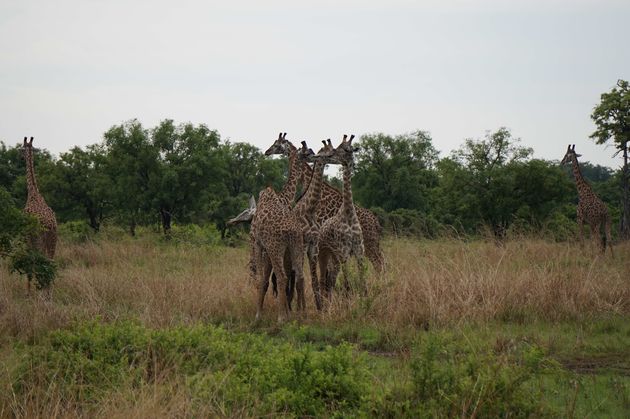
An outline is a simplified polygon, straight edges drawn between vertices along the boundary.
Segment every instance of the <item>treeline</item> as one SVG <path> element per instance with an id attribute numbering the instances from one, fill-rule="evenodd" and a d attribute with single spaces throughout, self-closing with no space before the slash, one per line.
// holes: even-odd
<path id="1" fill-rule="evenodd" d="M 108 129 L 100 143 L 81 148 L 75 147 L 55 158 L 46 150 L 36 149 L 35 164 L 39 187 L 60 222 L 84 220 L 95 232 L 105 223 L 123 226 L 133 235 L 137 226 L 158 225 L 168 234 L 172 224 L 215 224 L 223 237 L 227 234 L 225 221 L 245 208 L 249 197 L 269 185 L 279 190 L 286 179 L 287 163 L 285 159 L 269 159 L 251 144 L 222 141 L 218 132 L 204 125 L 176 124 L 171 120 L 164 120 L 155 128 L 146 128 L 136 119 Z M 432 237 L 449 232 L 460 234 L 476 234 L 484 230 L 501 237 L 512 229 L 531 231 L 549 231 L 558 239 L 565 239 L 574 228 L 577 194 L 569 169 L 560 167 L 556 161 L 532 159 L 532 148 L 524 147 L 505 127 L 477 139 L 469 139 L 448 156 L 441 158 L 429 134 L 423 131 L 396 136 L 381 134 L 363 135 L 360 140 L 353 182 L 355 200 L 361 205 L 375 210 L 386 230 L 394 234 Z M 26 199 L 25 169 L 19 144 L 12 147 L 0 143 L 0 186 L 10 192 L 19 207 Z M 605 167 L 582 163 L 582 171 L 600 197 L 608 204 L 615 220 L 619 217 L 621 196 L 620 173 Z M 315 148 L 319 141 L 313 139 L 310 144 Z M 558 160 L 565 149 L 560 146 Z"/>

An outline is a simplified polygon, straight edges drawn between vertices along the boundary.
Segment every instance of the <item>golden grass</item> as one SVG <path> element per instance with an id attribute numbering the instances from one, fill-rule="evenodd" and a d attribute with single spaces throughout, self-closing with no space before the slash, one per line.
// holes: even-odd
<path id="1" fill-rule="evenodd" d="M 617 246 L 615 258 L 597 255 L 571 244 L 528 239 L 508 242 L 502 247 L 481 241 L 469 242 L 454 240 L 423 241 L 387 240 L 384 246 L 389 268 L 384 278 L 375 278 L 371 270 L 368 275 L 369 297 L 335 298 L 329 310 L 321 314 L 315 310 L 307 273 L 307 311 L 304 316 L 293 313 L 302 322 L 342 322 L 356 319 L 390 328 L 447 325 L 460 322 L 502 320 L 509 321 L 583 319 L 602 314 L 630 315 L 630 243 Z M 46 301 L 37 293 L 27 297 L 24 279 L 0 270 L 0 336 L 4 339 L 33 339 L 47 331 L 69 326 L 72 322 L 99 318 L 105 321 L 133 318 L 150 327 L 211 322 L 247 325 L 253 320 L 255 312 L 255 288 L 248 280 L 246 248 L 217 248 L 162 244 L 150 236 L 141 239 L 77 244 L 61 243 L 59 250 L 60 275 L 54 286 L 52 302 Z M 269 291 L 265 304 L 265 317 L 275 320 L 275 301 Z"/>
<path id="2" fill-rule="evenodd" d="M 305 314 L 292 313 L 298 322 L 336 327 L 361 323 L 395 334 L 416 328 L 450 327 L 462 323 L 586 320 L 600 316 L 630 315 L 630 242 L 617 246 L 615 259 L 569 243 L 552 243 L 535 239 L 512 240 L 501 246 L 482 241 L 467 242 L 458 240 L 410 241 L 397 239 L 384 241 L 388 270 L 382 279 L 368 273 L 368 297 L 335 297 L 330 307 L 320 314 L 315 310 L 307 272 L 307 310 Z M 0 269 L 0 360 L 6 360 L 5 368 L 10 368 L 13 341 L 34 341 L 49 331 L 70 326 L 74 323 L 96 319 L 106 322 L 132 318 L 151 328 L 203 322 L 221 323 L 229 327 L 249 329 L 255 314 L 255 287 L 248 281 L 247 248 L 223 248 L 167 244 L 150 235 L 136 240 L 102 241 L 79 244 L 61 243 L 59 251 L 60 274 L 49 302 L 38 291 L 27 297 L 24 279 Z M 235 413 L 223 411 L 221 399 L 210 405 L 196 406 L 184 383 L 173 377 L 130 391 L 126 388 L 111 395 L 98 405 L 83 406 L 67 399 L 55 399 L 55 388 L 48 388 L 49 400 L 43 401 L 25 394 L 14 400 L 8 392 L 10 384 L 0 382 L 6 393 L 0 406 L 0 416 L 49 417 L 148 417 L 225 416 Z M 269 291 L 265 304 L 265 323 L 275 324 L 276 315 L 275 301 Z"/>

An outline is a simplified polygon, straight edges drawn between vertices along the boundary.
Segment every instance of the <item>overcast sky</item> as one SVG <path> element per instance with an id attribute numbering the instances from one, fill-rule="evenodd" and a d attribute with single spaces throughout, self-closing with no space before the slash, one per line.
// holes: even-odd
<path id="1" fill-rule="evenodd" d="M 178 122 L 204 123 L 230 141 L 246 141 L 265 149 L 283 130 L 289 138 L 317 144 L 320 139 L 375 132 L 398 134 L 420 129 L 430 131 L 436 148 L 446 155 L 469 137 L 480 138 L 487 131 L 506 126 L 541 158 L 560 159 L 570 141 L 587 160 L 617 168 L 619 161 L 612 158 L 613 149 L 595 145 L 587 136 L 595 129 L 589 116 L 601 93 L 610 90 L 619 78 L 630 79 L 630 1 L 583 0 L 473 1 L 191 1 L 1 0 L 0 5 L 0 140 L 13 145 L 26 135 L 36 137 L 36 144 L 57 154 L 75 146 L 101 142 L 103 133 L 111 126 L 136 117 L 148 128 L 169 117 Z"/>

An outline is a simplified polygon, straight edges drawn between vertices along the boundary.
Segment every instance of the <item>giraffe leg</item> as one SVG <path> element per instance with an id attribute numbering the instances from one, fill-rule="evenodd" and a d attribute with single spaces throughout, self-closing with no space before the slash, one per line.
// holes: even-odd
<path id="1" fill-rule="evenodd" d="M 284 268 L 284 252 L 279 254 L 269 255 L 271 262 L 273 271 L 276 273 L 278 280 L 278 290 L 286 290 L 288 283 L 288 278 Z M 286 292 L 279 291 L 278 296 L 278 322 L 282 323 L 287 319 L 289 312 L 287 297 Z"/>
<path id="2" fill-rule="evenodd" d="M 329 255 L 330 255 L 328 251 L 321 251 L 318 258 L 319 269 L 319 273 L 320 277 L 319 284 L 322 295 L 322 300 L 330 300 L 330 289 L 328 281 L 328 271 Z"/>
<path id="3" fill-rule="evenodd" d="M 292 301 L 294 296 L 295 288 L 295 274 L 292 268 L 291 256 L 287 248 L 287 252 L 285 253 L 284 262 L 285 272 L 287 273 L 288 277 L 287 287 L 285 291 L 287 295 L 287 299 L 289 310 L 292 310 Z"/>
<path id="4" fill-rule="evenodd" d="M 591 241 L 595 247 L 596 250 L 601 250 L 602 245 L 602 241 L 600 235 L 600 228 L 599 224 L 592 223 L 588 225 L 590 225 L 591 235 Z"/>
<path id="5" fill-rule="evenodd" d="M 357 256 L 356 259 L 357 263 L 357 267 L 359 274 L 359 285 L 361 294 L 363 297 L 367 296 L 367 290 L 366 271 L 366 267 L 365 265 L 363 256 Z"/>
<path id="6" fill-rule="evenodd" d="M 582 247 L 584 246 L 583 232 L 584 220 L 580 217 L 578 216 L 577 220 L 578 228 L 578 237 L 581 248 Z"/>
<path id="7" fill-rule="evenodd" d="M 377 248 L 371 247 L 366 247 L 365 255 L 369 261 L 370 261 L 379 277 L 382 276 L 385 270 L 385 262 L 383 253 L 379 245 Z"/>
<path id="8" fill-rule="evenodd" d="M 605 222 L 605 226 L 606 244 L 609 248 L 610 249 L 611 257 L 615 257 L 614 256 L 612 245 L 611 224 L 611 219 L 607 218 Z"/>
<path id="9" fill-rule="evenodd" d="M 264 300 L 269 284 L 269 276 L 271 269 L 271 265 L 265 256 L 264 258 L 261 250 L 256 251 L 256 263 L 259 268 L 257 271 L 258 276 L 257 287 L 258 292 L 257 295 L 257 311 L 255 319 L 257 322 L 261 317 Z M 260 269 L 260 267 L 264 267 L 264 269 Z"/>
<path id="10" fill-rule="evenodd" d="M 344 263 L 340 265 L 341 267 L 342 274 L 343 280 L 343 289 L 344 297 L 348 298 L 352 293 L 352 285 L 351 285 L 349 276 L 348 271 L 348 263 Z M 335 279 L 338 274 L 338 270 L 336 276 L 335 274 Z"/>
<path id="11" fill-rule="evenodd" d="M 303 266 L 304 252 L 303 247 L 298 245 L 299 246 L 290 246 L 289 250 L 290 254 L 291 266 L 292 272 L 295 276 L 295 286 L 297 291 L 298 305 L 298 311 L 305 311 L 305 296 L 304 283 Z M 296 242 L 301 241 L 301 239 L 295 238 Z"/>
<path id="12" fill-rule="evenodd" d="M 333 254 L 331 257 L 332 260 L 328 267 L 327 280 L 327 285 L 330 291 L 328 292 L 332 293 L 336 285 L 336 281 L 340 271 L 342 267 L 341 261 Z M 348 283 L 346 279 L 346 286 Z"/>
<path id="13" fill-rule="evenodd" d="M 317 256 L 312 254 L 308 254 L 308 262 L 310 271 L 312 287 L 313 292 L 316 306 L 317 310 L 321 312 L 322 306 L 322 300 L 319 281 L 317 274 Z"/>

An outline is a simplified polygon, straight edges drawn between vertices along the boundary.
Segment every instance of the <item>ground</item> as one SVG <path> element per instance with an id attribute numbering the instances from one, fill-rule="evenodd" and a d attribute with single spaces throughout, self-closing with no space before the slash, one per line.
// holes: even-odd
<path id="1" fill-rule="evenodd" d="M 161 239 L 158 234 L 147 232 L 134 239 L 104 232 L 99 238 L 79 242 L 63 237 L 59 247 L 59 273 L 50 302 L 38 294 L 27 296 L 25 279 L 0 271 L 0 417 L 27 416 L 104 416 L 108 417 L 209 416 L 421 416 L 507 416 L 630 417 L 630 244 L 617 245 L 614 259 L 570 243 L 554 243 L 533 238 L 512 238 L 502 245 L 489 241 L 452 238 L 428 241 L 386 239 L 384 245 L 389 270 L 383 279 L 368 271 L 368 296 L 337 297 L 324 313 L 317 312 L 309 289 L 306 313 L 297 313 L 284 325 L 276 324 L 275 299 L 268 294 L 262 323 L 254 324 L 255 288 L 248 280 L 247 249 Z"/>

